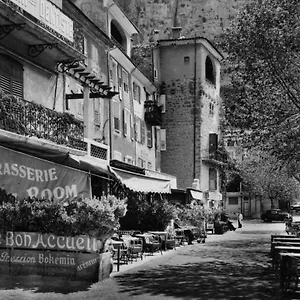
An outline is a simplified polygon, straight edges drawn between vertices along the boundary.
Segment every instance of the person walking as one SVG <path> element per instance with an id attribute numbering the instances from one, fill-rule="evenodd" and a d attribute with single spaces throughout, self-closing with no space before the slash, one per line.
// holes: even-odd
<path id="1" fill-rule="evenodd" d="M 237 217 L 238 223 L 238 228 L 242 228 L 242 224 L 243 216 L 241 212 L 239 210 L 238 215 L 238 219 Z"/>

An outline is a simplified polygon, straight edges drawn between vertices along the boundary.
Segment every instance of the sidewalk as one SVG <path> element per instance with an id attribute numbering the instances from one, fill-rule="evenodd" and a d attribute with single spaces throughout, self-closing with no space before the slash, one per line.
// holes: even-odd
<path id="1" fill-rule="evenodd" d="M 117 271 L 117 265 L 115 262 L 113 267 L 113 271 L 110 275 L 110 277 L 115 277 L 124 273 L 125 272 L 142 265 L 145 263 L 160 257 L 165 257 L 173 253 L 177 249 L 181 247 L 186 247 L 184 246 L 179 246 L 174 249 L 170 249 L 166 251 L 158 252 L 153 253 L 153 255 L 148 254 L 143 256 L 143 259 L 138 258 L 137 260 L 133 260 L 132 262 L 128 262 L 128 264 L 122 263 L 121 263 L 119 267 L 119 271 Z"/>

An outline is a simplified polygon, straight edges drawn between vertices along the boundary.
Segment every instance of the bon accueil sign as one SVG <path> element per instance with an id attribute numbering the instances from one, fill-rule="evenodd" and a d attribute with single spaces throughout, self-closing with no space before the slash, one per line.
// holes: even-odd
<path id="1" fill-rule="evenodd" d="M 67 236 L 57 236 L 53 234 L 45 234 L 34 232 L 16 232 L 8 231 L 6 234 L 0 237 L 0 274 L 36 274 L 44 276 L 60 276 L 77 279 L 85 279 L 90 280 L 97 277 L 99 265 L 99 250 L 102 246 L 102 242 L 96 239 L 85 236 L 65 237 Z"/>
<path id="2" fill-rule="evenodd" d="M 88 173 L 80 171 L 50 162 L 2 147 L 0 147 L 0 187 L 10 193 L 22 199 L 22 198 L 35 197 L 39 199 L 54 199 L 60 201 L 91 197 L 91 188 L 90 177 Z"/>

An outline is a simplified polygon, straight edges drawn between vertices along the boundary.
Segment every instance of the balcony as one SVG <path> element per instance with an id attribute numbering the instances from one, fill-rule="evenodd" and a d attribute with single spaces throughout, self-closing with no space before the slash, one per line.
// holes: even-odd
<path id="1" fill-rule="evenodd" d="M 145 101 L 144 105 L 145 109 L 145 114 L 144 119 L 145 117 L 145 122 L 152 126 L 158 126 L 162 125 L 162 112 L 161 108 L 158 104 L 153 101 L 147 100 L 149 101 Z"/>
<path id="2" fill-rule="evenodd" d="M 82 121 L 76 120 L 71 114 L 57 112 L 41 105 L 8 95 L 0 97 L 0 129 L 10 132 L 29 137 L 35 137 L 49 141 L 54 143 L 60 145 L 83 151 L 87 151 L 87 145 L 84 141 L 84 125 Z"/>
<path id="3" fill-rule="evenodd" d="M 83 42 L 82 29 L 79 24 L 70 19 L 63 11 L 49 0 L 45 0 L 39 8 L 39 2 L 33 1 L 0 0 L 0 47 L 9 50 L 13 49 L 14 53 L 47 68 L 52 69 L 56 65 L 58 61 L 81 59 L 85 58 L 82 49 Z M 64 27 L 58 22 L 51 22 L 52 18 L 46 18 L 46 13 L 43 14 L 38 11 L 43 7 L 48 9 L 56 16 L 56 20 L 65 19 Z"/>
<path id="4" fill-rule="evenodd" d="M 227 162 L 227 155 L 218 149 L 212 152 L 206 151 L 205 150 L 202 156 L 202 161 L 212 165 L 225 165 L 223 164 Z"/>

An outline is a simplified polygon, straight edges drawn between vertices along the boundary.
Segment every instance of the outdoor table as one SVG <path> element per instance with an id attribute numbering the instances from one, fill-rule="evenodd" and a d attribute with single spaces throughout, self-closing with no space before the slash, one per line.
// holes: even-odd
<path id="1" fill-rule="evenodd" d="M 300 246 L 298 247 L 294 246 L 290 246 L 284 245 L 286 246 L 275 246 L 274 248 L 274 252 L 272 260 L 272 264 L 276 271 L 278 269 L 278 265 L 280 260 L 280 253 L 285 252 L 296 253 L 300 253 Z"/>
<path id="2" fill-rule="evenodd" d="M 113 259 L 115 255 L 117 252 L 117 271 L 119 271 L 121 258 L 123 258 L 125 263 L 127 263 L 128 259 L 128 248 L 125 248 L 124 242 L 122 241 L 111 240 L 111 244 L 113 248 Z"/>
<path id="3" fill-rule="evenodd" d="M 142 234 L 137 234 L 134 236 L 142 238 L 143 242 L 143 251 L 145 252 L 149 252 L 153 254 L 153 253 L 156 249 L 158 246 L 158 250 L 162 251 L 161 250 L 161 243 L 157 242 L 155 242 L 154 237 L 155 239 L 155 235 L 151 233 L 146 233 Z"/>
<path id="4" fill-rule="evenodd" d="M 296 291 L 298 284 L 298 262 L 300 257 L 300 253 L 280 253 L 280 287 L 282 292 L 285 293 L 290 289 L 294 292 Z"/>
<path id="5" fill-rule="evenodd" d="M 167 249 L 167 237 L 168 233 L 164 231 L 148 231 L 151 233 L 155 235 L 160 236 L 160 237 L 163 242 L 162 244 L 164 249 L 162 250 L 166 251 Z"/>
<path id="6" fill-rule="evenodd" d="M 122 238 L 127 246 L 129 251 L 129 255 L 131 259 L 131 261 L 134 257 L 137 258 L 140 254 L 140 258 L 143 259 L 143 253 L 142 255 L 143 249 L 143 242 L 141 238 L 137 237 L 130 236 L 126 235 L 128 236 L 122 236 Z"/>

